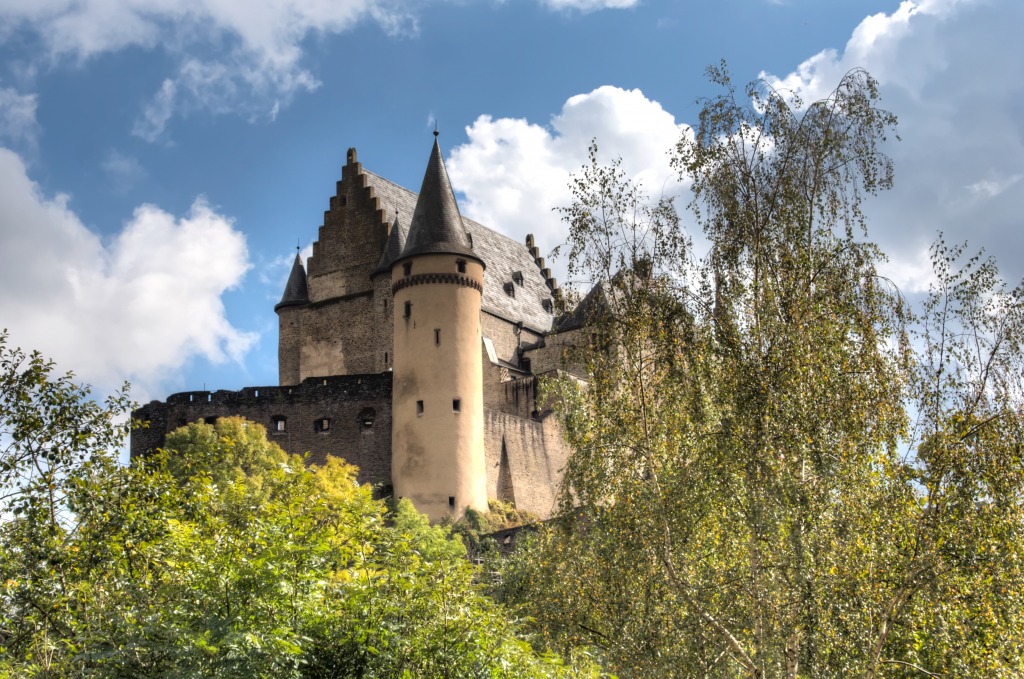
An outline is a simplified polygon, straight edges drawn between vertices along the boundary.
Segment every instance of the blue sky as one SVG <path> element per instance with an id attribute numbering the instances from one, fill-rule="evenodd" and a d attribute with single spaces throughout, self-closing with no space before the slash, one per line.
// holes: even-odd
<path id="1" fill-rule="evenodd" d="M 667 152 L 700 110 L 696 99 L 716 93 L 703 79 L 704 68 L 725 58 L 738 83 L 762 76 L 813 99 L 827 94 L 850 67 L 866 67 L 881 83 L 883 104 L 899 116 L 902 141 L 889 147 L 897 169 L 896 189 L 870 203 L 871 234 L 893 257 L 887 272 L 910 294 L 927 287 L 926 247 L 938 230 L 995 254 L 1011 280 L 1023 275 L 1024 152 L 1024 4 L 1016 0 L 695 0 L 317 1 L 169 0 L 0 0 L 0 325 L 10 330 L 13 344 L 40 349 L 102 391 L 130 379 L 137 399 L 161 398 L 176 390 L 276 384 L 276 303 L 297 243 L 309 248 L 351 145 L 367 168 L 416 189 L 429 152 L 435 119 L 463 213 L 519 239 L 532 232 L 545 252 L 559 244 L 565 232 L 551 208 L 567 203 L 567 176 L 584 162 L 589 141 L 596 137 L 604 158 L 622 156 L 625 169 L 652 190 L 686 197 L 668 166 Z"/>

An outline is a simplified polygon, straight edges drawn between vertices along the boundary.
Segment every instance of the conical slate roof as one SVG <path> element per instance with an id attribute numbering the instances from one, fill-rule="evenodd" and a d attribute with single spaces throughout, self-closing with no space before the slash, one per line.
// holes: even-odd
<path id="1" fill-rule="evenodd" d="M 411 222 L 405 246 L 398 260 L 417 255 L 433 253 L 461 254 L 482 262 L 481 258 L 473 252 L 454 196 L 435 133 L 435 140 Z"/>
<path id="2" fill-rule="evenodd" d="M 297 253 L 293 265 L 282 299 L 274 308 L 276 312 L 285 307 L 304 305 L 308 303 L 308 290 L 306 274 L 299 252 Z"/>
<path id="3" fill-rule="evenodd" d="M 401 255 L 406 242 L 406 239 L 400 227 L 398 215 L 397 211 L 391 228 L 388 239 L 380 260 L 375 270 L 371 273 L 371 277 L 375 276 L 382 273 L 390 272 L 391 266 L 397 258 Z"/>

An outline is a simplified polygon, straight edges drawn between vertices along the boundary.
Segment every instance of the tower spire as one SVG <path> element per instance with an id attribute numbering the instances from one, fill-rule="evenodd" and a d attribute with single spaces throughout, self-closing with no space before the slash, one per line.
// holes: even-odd
<path id="1" fill-rule="evenodd" d="M 416 255 L 437 253 L 458 254 L 482 261 L 473 251 L 459 211 L 439 146 L 435 129 L 435 139 L 415 208 L 404 249 L 398 259 L 404 259 Z"/>
<path id="2" fill-rule="evenodd" d="M 281 300 L 274 308 L 276 312 L 285 307 L 304 305 L 308 303 L 308 289 L 306 273 L 302 261 L 300 252 L 298 250 Z"/>

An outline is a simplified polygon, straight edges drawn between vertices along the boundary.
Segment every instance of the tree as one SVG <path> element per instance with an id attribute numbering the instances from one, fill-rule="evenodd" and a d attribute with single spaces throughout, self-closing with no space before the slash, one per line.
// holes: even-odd
<path id="1" fill-rule="evenodd" d="M 698 128 L 675 148 L 674 165 L 692 185 L 691 211 L 709 243 L 708 255 L 695 260 L 671 206 L 662 201 L 652 207 L 618 169 L 592 163 L 571 183 L 575 202 L 566 209 L 573 265 L 603 283 L 608 301 L 594 318 L 604 351 L 585 353 L 591 378 L 585 388 L 566 380 L 550 387 L 574 452 L 567 469 L 562 508 L 585 518 L 541 536 L 534 548 L 512 560 L 503 595 L 536 618 L 538 630 L 556 648 L 587 643 L 623 676 L 1012 676 L 1024 671 L 1020 566 L 1024 488 L 1021 471 L 1021 292 L 1000 290 L 992 266 L 957 269 L 957 251 L 935 250 L 939 283 L 920 320 L 913 317 L 898 290 L 876 272 L 883 253 L 867 240 L 862 198 L 892 185 L 892 165 L 879 146 L 895 128 L 895 116 L 877 107 L 877 83 L 863 70 L 849 72 L 827 99 L 807 105 L 758 81 L 738 95 L 723 67 L 708 72 L 725 93 L 704 103 Z"/>
<path id="2" fill-rule="evenodd" d="M 268 441 L 263 426 L 236 418 L 191 424 L 167 436 L 166 449 L 121 468 L 105 446 L 119 440 L 125 428 L 117 423 L 128 402 L 116 399 L 106 406 L 87 400 L 88 390 L 74 385 L 70 376 L 53 378 L 50 362 L 0 346 L 2 423 L 7 449 L 8 517 L 0 528 L 0 676 L 23 677 L 548 677 L 597 676 L 586 660 L 567 664 L 555 656 L 537 654 L 517 635 L 518 623 L 480 592 L 462 546 L 442 527 L 432 527 L 406 502 L 393 515 L 355 480 L 355 469 L 335 457 L 314 468 Z"/>

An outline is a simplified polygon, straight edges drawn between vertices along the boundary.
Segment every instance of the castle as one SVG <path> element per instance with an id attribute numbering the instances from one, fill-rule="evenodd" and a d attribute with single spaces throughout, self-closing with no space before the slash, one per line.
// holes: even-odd
<path id="1" fill-rule="evenodd" d="M 580 312 L 556 317 L 562 303 L 559 289 L 530 235 L 523 245 L 460 215 L 436 136 L 419 195 L 364 169 L 351 148 L 306 267 L 297 254 L 282 299 L 274 308 L 279 317 L 279 386 L 178 393 L 138 408 L 133 417 L 149 424 L 132 432 L 131 451 L 134 457 L 161 446 L 166 433 L 188 422 L 236 414 L 266 425 L 271 439 L 291 453 L 309 453 L 312 464 L 336 454 L 359 467 L 359 481 L 373 483 L 399 498 L 407 497 L 434 522 L 470 509 L 486 510 L 488 498 L 498 499 L 545 518 L 552 514 L 568 451 L 555 418 L 538 403 L 538 378 L 562 369 L 562 350 L 582 328 Z"/>

